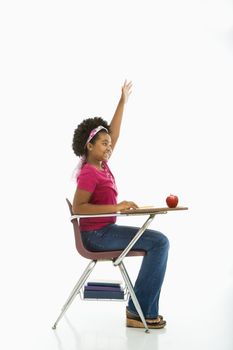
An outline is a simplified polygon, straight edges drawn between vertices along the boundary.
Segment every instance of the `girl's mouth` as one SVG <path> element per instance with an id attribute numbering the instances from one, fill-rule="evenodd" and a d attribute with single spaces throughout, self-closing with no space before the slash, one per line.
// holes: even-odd
<path id="1" fill-rule="evenodd" d="M 104 156 L 109 158 L 111 156 L 111 152 L 108 152 L 104 153 Z"/>

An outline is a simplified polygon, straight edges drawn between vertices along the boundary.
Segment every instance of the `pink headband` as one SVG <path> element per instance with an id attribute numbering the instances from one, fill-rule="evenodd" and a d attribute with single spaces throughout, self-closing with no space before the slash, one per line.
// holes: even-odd
<path id="1" fill-rule="evenodd" d="M 86 146 L 100 130 L 104 129 L 107 133 L 109 131 L 104 127 L 100 125 L 99 126 L 91 131 L 87 140 L 84 147 L 85 148 Z"/>

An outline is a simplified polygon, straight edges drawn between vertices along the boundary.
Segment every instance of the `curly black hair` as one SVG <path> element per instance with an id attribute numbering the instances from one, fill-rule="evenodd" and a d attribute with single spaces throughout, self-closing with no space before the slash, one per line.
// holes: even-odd
<path id="1" fill-rule="evenodd" d="M 95 117 L 93 118 L 88 118 L 82 121 L 77 127 L 74 132 L 72 146 L 72 148 L 74 152 L 77 156 L 81 156 L 86 155 L 86 152 L 85 145 L 91 131 L 100 125 L 106 128 L 110 134 L 110 127 L 107 122 L 100 117 Z M 97 133 L 90 142 L 94 144 L 96 139 L 98 138 L 98 133 Z M 103 131 L 102 129 L 100 132 Z"/>

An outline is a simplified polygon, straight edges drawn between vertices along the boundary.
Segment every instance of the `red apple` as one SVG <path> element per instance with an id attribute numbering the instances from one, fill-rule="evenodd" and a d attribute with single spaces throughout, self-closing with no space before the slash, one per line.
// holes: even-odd
<path id="1" fill-rule="evenodd" d="M 167 202 L 168 207 L 173 208 L 175 208 L 177 206 L 178 202 L 178 197 L 175 195 L 170 194 L 166 199 L 166 204 Z"/>

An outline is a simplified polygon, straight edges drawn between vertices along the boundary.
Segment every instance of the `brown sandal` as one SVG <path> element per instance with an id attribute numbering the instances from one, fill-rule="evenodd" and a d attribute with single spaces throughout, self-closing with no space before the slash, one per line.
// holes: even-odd
<path id="1" fill-rule="evenodd" d="M 142 321 L 131 319 L 127 318 L 126 326 L 128 327 L 137 328 L 145 328 L 145 327 Z M 153 323 L 148 323 L 146 322 L 149 329 L 161 329 L 165 327 L 166 325 L 166 321 L 159 321 L 161 322 Z"/>
<path id="2" fill-rule="evenodd" d="M 126 322 L 126 326 L 129 327 L 139 328 L 143 328 L 145 327 L 139 316 L 132 313 L 126 309 L 126 318 L 127 316 Z M 153 329 L 160 329 L 165 327 L 167 321 L 163 320 L 163 316 L 160 315 L 156 317 L 158 318 L 150 319 L 146 319 L 146 321 L 148 328 Z"/>

